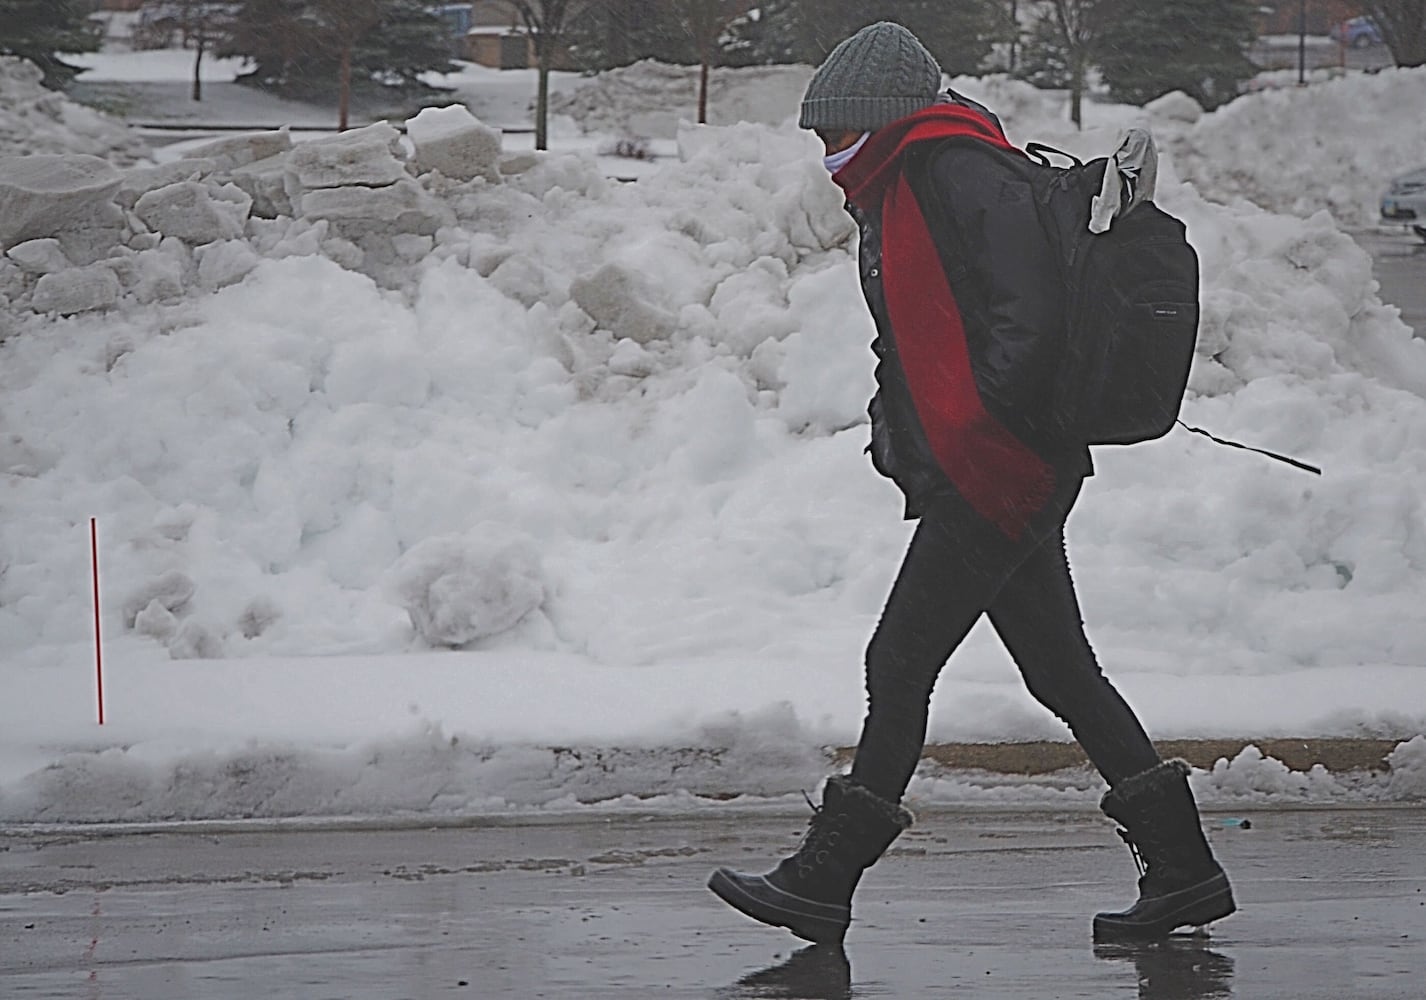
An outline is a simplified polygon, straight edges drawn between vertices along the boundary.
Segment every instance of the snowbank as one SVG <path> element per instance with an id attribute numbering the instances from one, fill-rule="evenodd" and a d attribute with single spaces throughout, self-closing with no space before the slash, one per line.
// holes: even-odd
<path id="1" fill-rule="evenodd" d="M 1317 82 L 1308 87 L 1271 89 L 1225 105 L 1205 117 L 1173 144 L 1174 159 L 1181 175 L 1220 200 L 1242 197 L 1272 211 L 1306 215 L 1326 208 L 1344 225 L 1363 226 L 1377 222 L 1380 197 L 1393 177 L 1426 164 L 1426 69 L 1393 69 Z"/>
<path id="2" fill-rule="evenodd" d="M 81 153 L 110 159 L 119 164 L 132 164 L 148 158 L 148 149 L 122 122 L 68 99 L 64 95 L 40 86 L 42 72 L 29 61 L 12 56 L 0 55 L 0 157 L 39 153 Z"/>
<path id="3" fill-rule="evenodd" d="M 1090 100 L 1083 107 L 1086 130 L 1079 132 L 1069 123 L 1069 98 L 1065 92 L 1043 91 L 1004 76 L 959 77 L 949 82 L 955 89 L 988 105 L 1001 116 L 1013 142 L 1044 141 L 1084 156 L 1102 155 L 1115 147 L 1117 131 L 1131 125 L 1148 126 L 1171 155 L 1179 176 L 1218 202 L 1243 198 L 1272 211 L 1307 217 L 1326 208 L 1343 225 L 1359 227 L 1377 222 L 1378 200 L 1391 178 L 1426 164 L 1426 69 L 1393 69 L 1371 74 L 1315 74 L 1310 87 L 1280 86 L 1282 74 L 1263 74 L 1259 90 L 1209 113 L 1183 94 L 1168 95 L 1142 108 Z M 589 131 L 657 138 L 672 138 L 681 122 L 696 118 L 696 69 L 646 61 L 603 74 L 557 97 L 551 106 Z M 710 90 L 710 120 L 717 125 L 744 121 L 778 125 L 794 120 L 811 67 L 716 68 Z"/>
<path id="4" fill-rule="evenodd" d="M 584 130 L 652 138 L 675 138 L 681 124 L 697 121 L 698 68 L 647 60 L 606 72 L 551 99 L 551 112 L 576 120 Z M 709 124 L 728 125 L 746 122 L 780 126 L 794 117 L 812 71 L 810 67 L 796 65 L 737 68 L 716 68 L 710 73 L 709 100 Z"/>
<path id="5" fill-rule="evenodd" d="M 864 461 L 872 331 L 857 291 L 850 226 L 809 136 L 754 124 L 683 132 L 680 161 L 635 184 L 611 183 L 589 156 L 500 157 L 456 178 L 422 168 L 492 147 L 480 125 L 455 113 L 413 130 L 414 150 L 383 125 L 293 147 L 285 132 L 222 141 L 174 162 L 41 189 L 22 167 L 0 163 L 0 182 L 25 192 L 25 227 L 0 264 L 0 455 L 8 508 L 0 530 L 0 687 L 14 695 L 0 702 L 0 816 L 8 820 L 195 817 L 546 808 L 618 796 L 736 791 L 776 797 L 810 785 L 826 766 L 820 747 L 853 742 L 862 709 L 859 658 L 908 535 L 894 492 Z M 1426 730 L 1426 521 L 1426 347 L 1377 298 L 1368 257 L 1322 212 L 1303 220 L 1213 200 L 1176 178 L 1168 161 L 1160 201 L 1186 219 L 1203 260 L 1204 322 L 1186 420 L 1323 465 L 1322 479 L 1180 433 L 1134 449 L 1106 449 L 1069 528 L 1088 626 L 1106 665 L 1158 736 L 1415 734 Z M 990 740 L 1063 736 L 1062 727 L 1028 697 L 992 636 L 977 630 L 938 687 L 932 738 Z M 1210 787 L 1324 801 L 1419 797 L 1419 743 L 1404 743 L 1390 779 L 1331 785 L 1246 759 Z M 112 721 L 92 728 L 88 520 L 99 517 Z M 1024 89 L 989 81 L 1031 124 L 1053 113 Z M 931 773 L 918 796 L 1000 802 L 1011 792 L 950 791 Z"/>

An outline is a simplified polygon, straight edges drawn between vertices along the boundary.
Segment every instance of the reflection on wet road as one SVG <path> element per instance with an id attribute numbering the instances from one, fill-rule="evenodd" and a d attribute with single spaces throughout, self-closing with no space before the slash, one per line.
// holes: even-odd
<path id="1" fill-rule="evenodd" d="M 1205 827 L 1234 880 L 1240 911 L 1204 936 L 1183 936 L 1156 947 L 1095 949 L 1088 938 L 1091 913 L 1132 899 L 1135 869 L 1109 824 L 1094 813 L 927 813 L 864 881 L 845 949 L 815 949 L 730 911 L 703 887 L 709 869 L 723 862 L 754 870 L 797 842 L 805 815 L 727 810 L 699 818 L 590 814 L 565 821 L 446 828 L 307 830 L 214 827 L 102 836 L 84 831 L 0 833 L 0 991 L 6 999 L 81 997 L 90 1000 L 423 1000 L 428 997 L 515 998 L 907 998 L 940 997 L 1125 1000 L 1420 1000 L 1426 976 L 1426 809 L 1254 813 L 1251 826 L 1209 815 Z"/>

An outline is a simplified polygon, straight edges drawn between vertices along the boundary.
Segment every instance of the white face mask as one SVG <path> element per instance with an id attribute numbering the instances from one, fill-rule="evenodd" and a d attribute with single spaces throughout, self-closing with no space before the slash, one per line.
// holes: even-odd
<path id="1" fill-rule="evenodd" d="M 824 164 L 829 172 L 835 174 L 857 154 L 871 136 L 872 132 L 864 132 L 854 144 L 841 151 L 824 157 Z"/>

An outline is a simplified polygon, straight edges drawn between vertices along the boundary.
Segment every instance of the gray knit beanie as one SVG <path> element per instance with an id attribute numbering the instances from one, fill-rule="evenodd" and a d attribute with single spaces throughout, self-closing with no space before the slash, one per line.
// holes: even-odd
<path id="1" fill-rule="evenodd" d="M 941 86 L 941 66 L 910 30 L 898 24 L 884 21 L 866 27 L 840 43 L 815 72 L 801 104 L 799 124 L 804 129 L 873 131 L 936 102 Z"/>

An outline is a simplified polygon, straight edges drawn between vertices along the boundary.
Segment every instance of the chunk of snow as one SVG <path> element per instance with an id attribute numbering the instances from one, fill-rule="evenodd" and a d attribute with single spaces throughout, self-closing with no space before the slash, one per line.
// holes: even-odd
<path id="1" fill-rule="evenodd" d="M 243 234 L 245 221 L 251 208 L 251 198 L 231 185 L 218 188 L 192 181 L 184 181 L 147 192 L 135 202 L 134 213 L 150 228 L 166 236 L 178 238 L 192 245 L 202 245 L 221 240 L 233 239 Z"/>
<path id="2" fill-rule="evenodd" d="M 1182 91 L 1172 91 L 1146 104 L 1143 109 L 1153 117 L 1189 124 L 1194 124 L 1204 116 L 1205 110 L 1197 101 Z"/>
<path id="3" fill-rule="evenodd" d="M 228 174 L 230 182 L 248 194 L 253 201 L 252 214 L 269 219 L 293 214 L 293 204 L 287 188 L 287 155 L 285 153 L 237 167 Z"/>
<path id="4" fill-rule="evenodd" d="M 122 182 L 115 198 L 116 202 L 125 209 L 132 210 L 139 198 L 148 192 L 186 181 L 200 181 L 212 175 L 219 167 L 215 160 L 190 157 L 152 166 L 130 168 L 124 172 Z"/>
<path id="5" fill-rule="evenodd" d="M 615 335 L 641 345 L 667 338 L 675 328 L 676 320 L 672 314 L 648 301 L 648 291 L 641 276 L 628 267 L 612 262 L 602 266 L 591 274 L 577 278 L 571 283 L 570 294 L 579 307 L 601 326 Z"/>
<path id="6" fill-rule="evenodd" d="M 390 185 L 372 188 L 353 186 L 314 189 L 304 194 L 300 203 L 300 211 L 303 217 L 349 223 L 379 223 L 383 229 L 430 235 L 453 219 L 449 209 L 428 194 L 415 179 L 406 175 Z"/>
<path id="7" fill-rule="evenodd" d="M 198 266 L 197 277 L 204 288 L 215 290 L 239 282 L 258 266 L 262 259 L 246 242 L 237 239 L 211 243 L 196 250 L 195 255 Z"/>
<path id="8" fill-rule="evenodd" d="M 410 177 L 403 156 L 400 133 L 388 124 L 383 122 L 351 130 L 338 136 L 313 140 L 297 145 L 288 156 L 289 183 L 296 186 L 294 202 L 301 192 L 350 186 L 381 187 Z"/>
<path id="9" fill-rule="evenodd" d="M 437 171 L 446 177 L 462 181 L 482 177 L 492 181 L 500 179 L 499 164 L 502 153 L 502 136 L 500 132 L 482 123 L 463 106 L 454 105 L 446 108 L 426 108 L 407 122 L 407 134 L 415 149 L 414 164 L 418 172 Z"/>
<path id="10" fill-rule="evenodd" d="M 5 253 L 28 274 L 41 275 L 63 270 L 71 266 L 71 262 L 65 257 L 59 241 L 50 237 L 23 242 L 12 247 Z"/>
<path id="11" fill-rule="evenodd" d="M 221 170 L 231 171 L 288 153 L 294 147 L 290 133 L 286 128 L 273 131 L 257 132 L 219 139 L 189 150 L 188 157 L 212 160 Z"/>
<path id="12" fill-rule="evenodd" d="M 456 647 L 509 630 L 543 603 L 546 590 L 535 549 L 527 543 L 468 537 L 444 536 L 425 540 L 409 550 L 394 568 L 393 588 L 422 639 L 433 646 Z"/>
<path id="13" fill-rule="evenodd" d="M 63 315 L 71 315 L 109 308 L 117 304 L 122 294 L 122 285 L 114 270 L 101 264 L 96 264 L 43 275 L 36 284 L 32 304 L 36 312 Z"/>
<path id="14" fill-rule="evenodd" d="M 179 627 L 179 620 L 159 599 L 152 599 L 146 607 L 135 616 L 134 628 L 139 634 L 151 637 L 165 643 L 176 635 Z"/>
<path id="15" fill-rule="evenodd" d="M 84 154 L 40 154 L 0 159 L 0 248 L 7 248 L 28 239 L 49 237 L 68 227 L 92 222 L 110 202 L 122 183 L 122 174 L 107 161 Z"/>
<path id="16" fill-rule="evenodd" d="M 1413 739 L 1401 743 L 1386 757 L 1391 769 L 1390 788 L 1393 799 L 1412 800 L 1426 799 L 1426 735 L 1417 735 Z"/>
<path id="17" fill-rule="evenodd" d="M 197 659 L 221 659 L 225 652 L 225 644 L 223 638 L 214 628 L 199 621 L 191 619 L 183 622 L 167 643 L 170 655 L 174 660 Z"/>
<path id="18" fill-rule="evenodd" d="M 135 627 L 138 617 L 155 602 L 171 613 L 176 613 L 186 608 L 196 592 L 196 585 L 190 577 L 180 571 L 175 570 L 166 572 L 142 585 L 127 595 L 122 602 L 124 620 L 127 627 Z"/>
<path id="19" fill-rule="evenodd" d="M 125 286 L 141 304 L 179 298 L 185 294 L 185 276 L 191 259 L 187 249 L 180 241 L 172 240 L 141 252 L 128 259 L 127 267 L 120 270 L 120 276 L 125 279 Z"/>

